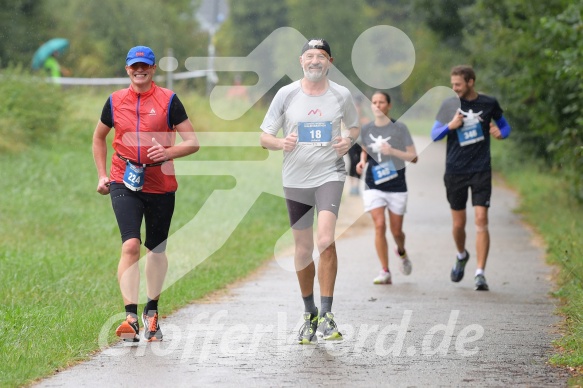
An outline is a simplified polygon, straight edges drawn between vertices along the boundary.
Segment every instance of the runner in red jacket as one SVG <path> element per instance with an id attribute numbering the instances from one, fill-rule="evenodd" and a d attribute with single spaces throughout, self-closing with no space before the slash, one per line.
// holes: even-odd
<path id="1" fill-rule="evenodd" d="M 149 341 L 162 340 L 163 336 L 158 323 L 158 301 L 166 274 L 168 264 L 165 252 L 168 235 L 174 208 L 177 183 L 174 173 L 173 159 L 198 152 L 199 144 L 192 125 L 181 102 L 172 91 L 157 86 L 153 81 L 156 66 L 154 52 L 146 46 L 137 46 L 129 50 L 125 68 L 131 83 L 128 88 L 114 92 L 106 102 L 93 136 L 93 153 L 98 175 L 97 192 L 103 195 L 111 194 L 111 201 L 121 234 L 122 243 L 121 256 L 118 268 L 118 279 L 125 307 L 125 318 L 115 333 L 126 341 L 139 342 L 139 326 L 137 312 L 139 288 L 139 267 L 142 219 L 145 219 L 146 235 L 144 245 L 147 249 L 146 274 L 148 300 L 142 315 L 145 339 Z M 106 138 L 113 126 L 115 132 L 109 177 L 106 170 L 107 150 Z M 184 141 L 175 145 L 176 131 Z"/>

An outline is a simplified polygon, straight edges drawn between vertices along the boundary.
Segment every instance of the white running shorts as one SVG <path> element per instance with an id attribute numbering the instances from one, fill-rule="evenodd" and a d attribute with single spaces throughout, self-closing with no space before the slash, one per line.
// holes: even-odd
<path id="1" fill-rule="evenodd" d="M 404 215 L 406 211 L 407 200 L 408 196 L 408 192 L 387 192 L 375 189 L 370 189 L 368 190 L 364 190 L 363 194 L 364 210 L 369 213 L 373 209 L 381 207 L 386 207 L 393 213 L 399 215 Z"/>

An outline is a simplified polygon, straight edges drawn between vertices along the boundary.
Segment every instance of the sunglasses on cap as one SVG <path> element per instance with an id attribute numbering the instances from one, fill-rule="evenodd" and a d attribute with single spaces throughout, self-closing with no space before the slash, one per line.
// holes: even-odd
<path id="1" fill-rule="evenodd" d="M 130 65 L 129 66 L 132 70 L 136 70 L 140 68 L 147 70 L 153 67 L 153 65 L 151 65 L 141 62 L 137 62 Z"/>

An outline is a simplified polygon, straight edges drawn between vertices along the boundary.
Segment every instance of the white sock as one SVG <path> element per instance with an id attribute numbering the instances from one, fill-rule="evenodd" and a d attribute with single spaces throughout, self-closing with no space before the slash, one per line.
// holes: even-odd
<path id="1" fill-rule="evenodd" d="M 457 257 L 459 260 L 463 260 L 464 259 L 467 257 L 467 254 L 465 250 L 463 252 L 459 253 L 458 251 L 457 256 Z"/>
<path id="2" fill-rule="evenodd" d="M 482 269 L 478 268 L 477 270 L 476 268 L 475 276 L 482 275 L 484 275 L 485 271 Z"/>

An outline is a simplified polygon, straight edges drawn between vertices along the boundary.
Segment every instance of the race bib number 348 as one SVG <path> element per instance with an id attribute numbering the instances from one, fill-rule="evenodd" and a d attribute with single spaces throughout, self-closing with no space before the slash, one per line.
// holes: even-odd
<path id="1" fill-rule="evenodd" d="M 458 139 L 460 146 L 464 146 L 482 141 L 484 137 L 481 124 L 477 123 L 466 127 L 465 126 L 457 130 Z"/>
<path id="2" fill-rule="evenodd" d="M 395 166 L 392 160 L 389 160 L 372 167 L 373 180 L 376 185 L 386 182 L 395 178 L 398 176 Z"/>

